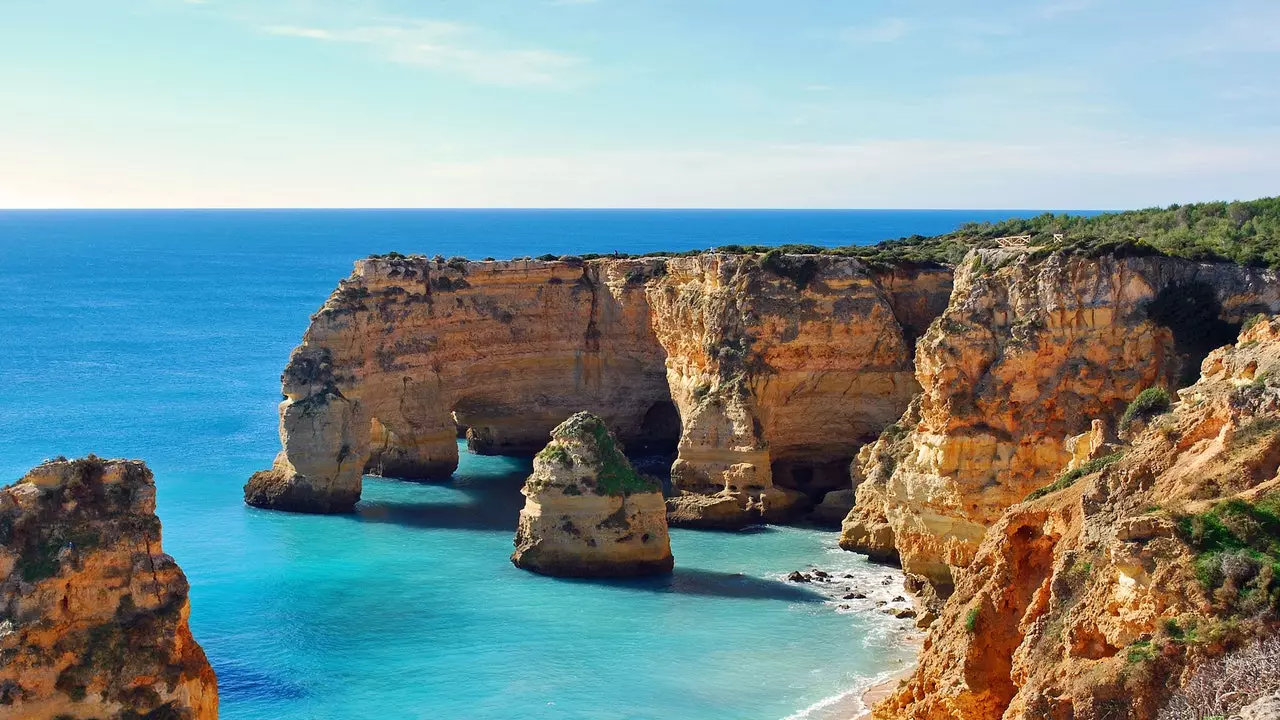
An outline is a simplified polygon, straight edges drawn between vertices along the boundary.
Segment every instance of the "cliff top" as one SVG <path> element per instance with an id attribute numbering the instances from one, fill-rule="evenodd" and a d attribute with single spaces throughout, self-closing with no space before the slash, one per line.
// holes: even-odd
<path id="1" fill-rule="evenodd" d="M 858 258 L 875 267 L 939 268 L 958 264 L 971 249 L 1019 248 L 1044 256 L 1057 251 L 1094 257 L 1107 254 L 1168 256 L 1203 262 L 1224 262 L 1280 269 L 1280 196 L 1243 202 L 1212 202 L 1137 210 L 1088 216 L 1047 213 L 1031 218 L 1013 218 L 997 223 L 968 223 L 952 233 L 934 236 L 916 235 L 872 244 L 825 247 L 809 244 L 786 244 L 775 247 L 756 245 L 730 245 L 680 252 L 660 251 L 634 255 L 622 253 L 556 256 L 552 254 L 523 258 L 550 261 L 687 257 L 711 253 L 765 255 L 824 255 Z M 469 260 L 459 257 L 446 259 L 437 255 L 436 260 L 461 267 Z M 406 257 L 396 252 L 374 257 Z"/>
<path id="2" fill-rule="evenodd" d="M 556 475 L 557 466 L 563 468 L 589 469 L 594 476 L 594 494 L 615 496 L 661 491 L 657 482 L 636 472 L 621 450 L 615 437 L 602 420 L 588 412 L 578 412 L 556 427 L 551 434 L 552 440 L 537 456 L 536 460 L 551 472 L 539 473 L 535 468 L 535 475 Z"/>
<path id="3" fill-rule="evenodd" d="M 92 455 L 78 460 L 55 459 L 44 463 L 13 484 L 0 490 L 0 544 L 17 554 L 16 568 L 26 582 L 31 582 L 59 574 L 62 562 L 101 545 L 120 533 L 136 531 L 159 537 L 159 522 L 155 516 L 155 489 L 151 473 L 141 461 L 105 460 Z"/>

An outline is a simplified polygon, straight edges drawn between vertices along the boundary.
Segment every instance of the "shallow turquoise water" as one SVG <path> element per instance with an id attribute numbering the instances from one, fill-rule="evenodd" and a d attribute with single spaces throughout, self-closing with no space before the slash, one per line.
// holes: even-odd
<path id="1" fill-rule="evenodd" d="M 0 285 L 6 293 L 0 320 L 0 481 L 12 480 L 47 456 L 97 454 L 145 459 L 156 473 L 166 547 L 192 580 L 192 627 L 219 675 L 223 717 L 232 720 L 359 718 L 776 719 L 788 717 L 910 660 L 900 640 L 904 624 L 877 612 L 873 604 L 901 591 L 883 580 L 894 575 L 836 547 L 832 532 L 785 528 L 730 534 L 675 531 L 672 538 L 678 571 L 669 579 L 615 583 L 553 580 L 515 570 L 508 560 L 526 460 L 466 456 L 453 482 L 434 486 L 370 479 L 357 515 L 313 518 L 252 510 L 241 503 L 241 484 L 279 450 L 276 428 L 280 371 L 312 313 L 359 256 L 391 250 L 476 256 L 704 247 L 714 244 L 801 241 L 835 244 L 941 231 L 983 213 L 0 213 Z M 846 573 L 872 597 L 843 611 L 821 594 L 779 581 L 787 572 L 816 565 Z M 797 717 L 824 718 L 821 708 Z"/>

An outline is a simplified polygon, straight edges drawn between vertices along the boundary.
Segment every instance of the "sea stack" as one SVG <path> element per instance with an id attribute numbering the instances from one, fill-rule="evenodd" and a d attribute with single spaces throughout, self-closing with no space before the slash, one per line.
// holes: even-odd
<path id="1" fill-rule="evenodd" d="M 552 441 L 534 458 L 534 469 L 522 491 L 527 500 L 520 516 L 512 562 L 521 568 L 548 575 L 572 577 L 623 577 L 669 573 L 673 568 L 664 501 L 659 483 L 636 472 L 622 452 L 616 438 L 597 416 L 580 411 L 551 431 Z"/>
<path id="2" fill-rule="evenodd" d="M 106 460 L 91 456 L 76 461 L 53 460 L 36 467 L 18 482 L 0 490 L 0 717 L 43 718 L 92 718 L 159 717 L 186 720 L 216 720 L 218 713 L 216 674 L 189 630 L 188 580 L 172 558 L 161 551 L 161 525 L 155 514 L 156 492 L 152 474 L 140 461 Z"/>

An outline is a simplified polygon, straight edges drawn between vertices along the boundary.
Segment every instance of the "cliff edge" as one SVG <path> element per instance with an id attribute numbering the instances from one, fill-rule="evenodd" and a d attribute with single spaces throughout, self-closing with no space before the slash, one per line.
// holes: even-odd
<path id="1" fill-rule="evenodd" d="M 215 720 L 219 712 L 215 673 L 188 628 L 188 581 L 173 559 L 162 552 L 152 475 L 142 462 L 89 458 L 46 462 L 0 492 L 0 718 L 172 718 L 186 720 Z"/>

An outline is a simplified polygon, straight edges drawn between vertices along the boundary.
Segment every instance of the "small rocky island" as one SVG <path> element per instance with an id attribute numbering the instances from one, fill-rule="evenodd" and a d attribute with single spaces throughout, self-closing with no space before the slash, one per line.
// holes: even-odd
<path id="1" fill-rule="evenodd" d="M 188 580 L 173 559 L 161 551 L 161 524 L 155 514 L 155 487 L 151 471 L 140 461 L 98 459 L 92 456 L 74 461 L 59 459 L 38 466 L 16 483 L 0 490 L 0 718 L 162 718 L 176 720 L 215 720 L 218 715 L 217 681 L 213 669 L 189 630 Z"/>
<path id="2" fill-rule="evenodd" d="M 617 439 L 597 416 L 580 411 L 552 430 L 550 443 L 534 458 L 534 469 L 522 491 L 527 500 L 520 516 L 512 561 L 516 566 L 546 575 L 581 577 L 621 577 L 669 573 L 673 568 L 664 501 L 659 483 L 636 472 L 622 452 Z"/>

